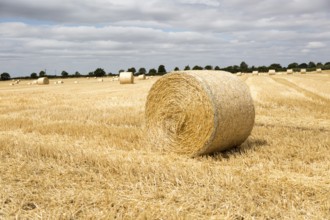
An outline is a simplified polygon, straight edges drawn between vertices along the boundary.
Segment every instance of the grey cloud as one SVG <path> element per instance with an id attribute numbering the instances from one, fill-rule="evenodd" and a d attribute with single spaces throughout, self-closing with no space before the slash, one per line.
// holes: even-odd
<path id="1" fill-rule="evenodd" d="M 93 1 L 81 0 L 15 0 L 1 0 L 0 5 L 0 67 L 23 71 L 23 67 L 32 69 L 36 66 L 47 65 L 51 68 L 69 68 L 74 69 L 77 62 L 82 70 L 91 69 L 98 65 L 103 65 L 108 68 L 124 68 L 130 66 L 138 66 L 153 67 L 162 63 L 171 67 L 197 64 L 202 65 L 210 64 L 223 66 L 237 64 L 243 60 L 252 65 L 266 65 L 273 61 L 285 64 L 295 61 L 299 62 L 313 59 L 323 62 L 328 61 L 328 50 L 330 35 L 330 1 L 324 0 L 252 0 L 248 1 L 244 0 L 154 0 L 150 1 L 136 0 L 97 0 Z"/>

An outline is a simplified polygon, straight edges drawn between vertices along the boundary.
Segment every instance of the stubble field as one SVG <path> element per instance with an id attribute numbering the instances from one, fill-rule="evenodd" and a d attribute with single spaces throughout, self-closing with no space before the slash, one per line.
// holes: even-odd
<path id="1" fill-rule="evenodd" d="M 329 219 L 330 213 L 330 72 L 320 74 L 261 76 L 245 76 L 240 77 L 249 85 L 255 104 L 256 112 L 255 126 L 249 139 L 241 146 L 225 152 L 203 157 L 192 158 L 159 150 L 159 146 L 150 146 L 145 142 L 144 107 L 148 92 L 157 77 L 130 85 L 121 85 L 107 77 L 102 84 L 95 79 L 80 79 L 78 84 L 73 83 L 76 79 L 64 79 L 64 84 L 38 86 L 25 84 L 29 81 L 22 81 L 19 85 L 9 86 L 9 82 L 0 82 L 0 219 L 194 219 Z"/>

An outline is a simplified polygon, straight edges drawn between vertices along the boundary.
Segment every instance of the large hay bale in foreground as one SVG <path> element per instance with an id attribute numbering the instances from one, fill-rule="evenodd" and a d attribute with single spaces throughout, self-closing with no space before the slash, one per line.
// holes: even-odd
<path id="1" fill-rule="evenodd" d="M 194 156 L 212 153 L 228 149 L 243 143 L 251 133 L 254 123 L 255 114 L 253 101 L 248 87 L 243 81 L 228 72 L 222 71 L 177 71 L 165 75 L 155 82 L 149 92 L 146 103 L 146 123 L 148 135 L 148 140 L 152 144 L 173 152 Z"/>
<path id="2" fill-rule="evenodd" d="M 38 85 L 42 85 L 49 84 L 49 79 L 46 77 L 40 77 L 42 78 L 38 78 L 37 83 Z"/>
<path id="3" fill-rule="evenodd" d="M 121 72 L 119 78 L 120 84 L 133 84 L 134 82 L 134 77 L 132 72 Z"/>

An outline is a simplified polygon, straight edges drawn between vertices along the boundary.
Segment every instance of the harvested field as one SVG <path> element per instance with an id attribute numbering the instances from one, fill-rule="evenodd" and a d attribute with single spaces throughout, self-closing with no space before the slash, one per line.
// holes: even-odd
<path id="1" fill-rule="evenodd" d="M 158 77 L 138 81 L 130 86 L 123 86 L 109 78 L 104 78 L 104 83 L 99 83 L 95 80 L 79 79 L 79 84 L 74 84 L 75 79 L 63 79 L 64 84 L 54 85 L 52 79 L 47 86 L 27 85 L 30 81 L 22 80 L 20 84 L 11 87 L 7 82 L 0 81 L 0 219 L 161 219 L 327 219 L 330 215 L 330 106 L 329 91 L 330 73 L 323 70 L 322 74 L 284 75 L 251 77 L 247 74 L 239 78 L 245 81 L 250 88 L 255 105 L 256 116 L 254 129 L 247 141 L 240 146 L 228 151 L 207 156 L 193 158 L 159 150 L 160 146 L 149 146 L 145 141 L 145 103 L 149 90 Z"/>

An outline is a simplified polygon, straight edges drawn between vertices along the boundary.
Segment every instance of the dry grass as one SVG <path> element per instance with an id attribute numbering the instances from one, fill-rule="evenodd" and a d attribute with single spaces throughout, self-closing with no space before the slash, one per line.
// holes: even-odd
<path id="1" fill-rule="evenodd" d="M 139 219 L 327 219 L 330 215 L 330 126 L 329 99 L 303 86 L 300 81 L 309 80 L 322 86 L 330 81 L 330 76 L 308 74 L 300 76 L 264 76 L 243 78 L 250 87 L 256 108 L 256 124 L 249 139 L 241 147 L 216 155 L 194 158 L 158 151 L 144 147 L 144 107 L 148 91 L 156 78 L 142 81 L 130 86 L 122 86 L 106 77 L 103 84 L 85 79 L 76 84 L 69 80 L 63 80 L 65 84 L 44 86 L 28 85 L 24 82 L 10 87 L 7 82 L 0 82 L 0 219 Z M 322 99 L 315 99 L 314 95 L 322 97 Z"/>

